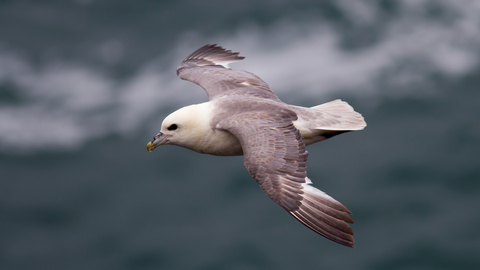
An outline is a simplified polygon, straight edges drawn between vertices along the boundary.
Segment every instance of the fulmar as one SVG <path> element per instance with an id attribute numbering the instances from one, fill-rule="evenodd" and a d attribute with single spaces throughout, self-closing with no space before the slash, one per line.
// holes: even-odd
<path id="1" fill-rule="evenodd" d="M 345 132 L 363 129 L 366 125 L 363 117 L 344 101 L 336 100 L 309 108 L 286 104 L 279 99 L 262 79 L 247 71 L 230 69 L 227 64 L 245 59 L 239 53 L 227 50 L 215 44 L 208 44 L 195 51 L 186 58 L 176 70 L 180 78 L 197 84 L 205 90 L 209 98 L 208 102 L 183 107 L 167 116 L 162 123 L 160 131 L 146 147 L 149 152 L 161 145 L 177 145 L 201 153 L 220 156 L 232 156 L 243 155 L 245 167 L 269 198 L 282 207 L 296 219 L 315 232 L 335 242 L 350 247 L 354 246 L 353 231 L 347 223 L 354 223 L 349 214 L 352 214 L 345 206 L 322 191 L 312 186 L 312 182 L 307 176 L 307 155 L 306 146 Z"/>

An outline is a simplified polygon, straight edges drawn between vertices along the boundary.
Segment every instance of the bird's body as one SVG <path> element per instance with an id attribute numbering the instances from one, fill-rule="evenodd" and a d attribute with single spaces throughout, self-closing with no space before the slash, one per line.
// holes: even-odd
<path id="1" fill-rule="evenodd" d="M 163 144 L 177 145 L 201 153 L 222 156 L 244 155 L 244 163 L 248 171 L 269 197 L 305 225 L 316 232 L 338 243 L 353 247 L 353 231 L 346 223 L 354 223 L 347 214 L 351 214 L 346 207 L 323 192 L 313 187 L 306 174 L 306 162 L 308 154 L 306 146 L 345 132 L 363 129 L 366 125 L 361 115 L 345 102 L 337 100 L 310 108 L 291 105 L 282 102 L 259 77 L 247 72 L 232 70 L 225 66 L 230 62 L 242 60 L 237 54 L 215 45 L 206 45 L 188 56 L 177 69 L 177 73 L 180 78 L 191 81 L 204 87 L 211 101 L 182 108 L 171 114 L 163 121 L 161 130 L 146 147 L 150 151 Z"/>
<path id="2" fill-rule="evenodd" d="M 220 120 L 232 116 L 232 107 L 246 108 L 250 104 L 254 104 L 262 108 L 269 107 L 287 108 L 295 112 L 298 118 L 292 123 L 300 132 L 303 142 L 307 146 L 341 133 L 341 130 L 332 130 L 331 126 L 327 126 L 323 123 L 325 114 L 333 114 L 327 108 L 334 105 L 343 109 L 343 113 L 351 111 L 352 116 L 358 116 L 348 104 L 339 100 L 334 101 L 311 108 L 290 105 L 280 102 L 265 101 L 257 98 L 247 99 L 244 101 L 239 101 L 234 98 L 223 98 L 221 99 L 192 105 L 182 108 L 175 113 L 177 117 L 181 114 L 186 116 L 195 115 L 190 126 L 192 130 L 188 140 L 182 140 L 182 145 L 178 145 L 200 153 L 221 156 L 234 156 L 243 155 L 242 147 L 237 138 L 230 133 L 217 126 Z M 250 110 L 256 110 L 253 106 Z M 170 119 L 166 118 L 167 124 Z M 337 118 L 341 118 L 340 114 Z"/>

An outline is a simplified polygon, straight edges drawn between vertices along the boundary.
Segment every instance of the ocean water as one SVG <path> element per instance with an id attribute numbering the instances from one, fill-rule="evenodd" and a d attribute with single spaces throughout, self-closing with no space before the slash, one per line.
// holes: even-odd
<path id="1" fill-rule="evenodd" d="M 480 3 L 476 1 L 385 1 L 141 1 L 74 0 L 68 1 L 1 1 L 0 6 L 0 269 L 480 269 L 480 264 L 480 27 Z M 344 134 L 309 147 L 308 173 L 314 185 L 346 205 L 353 213 L 356 247 L 351 249 L 327 240 L 304 227 L 265 195 L 243 166 L 242 157 L 217 157 L 199 154 L 175 146 L 164 146 L 149 154 L 144 146 L 158 130 L 164 117 L 182 106 L 207 101 L 206 93 L 199 87 L 176 77 L 175 68 L 190 52 L 208 43 L 217 43 L 247 58 L 231 67 L 251 71 L 264 79 L 284 102 L 304 106 L 313 106 L 338 98 L 348 102 L 366 118 L 366 130 Z"/>

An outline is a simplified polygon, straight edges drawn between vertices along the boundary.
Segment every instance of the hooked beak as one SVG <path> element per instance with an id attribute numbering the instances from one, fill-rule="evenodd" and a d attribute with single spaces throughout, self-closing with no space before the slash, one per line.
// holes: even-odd
<path id="1" fill-rule="evenodd" d="M 148 143 L 146 147 L 149 152 L 153 151 L 155 148 L 166 143 L 168 138 L 171 136 L 169 135 L 167 135 L 161 132 L 160 132 L 155 136 L 154 136 L 152 141 Z"/>

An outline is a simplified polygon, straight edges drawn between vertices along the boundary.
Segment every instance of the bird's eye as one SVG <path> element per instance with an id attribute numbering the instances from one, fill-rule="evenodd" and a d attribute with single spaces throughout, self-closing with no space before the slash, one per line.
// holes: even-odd
<path id="1" fill-rule="evenodd" d="M 170 125 L 167 129 L 171 131 L 171 130 L 175 130 L 179 127 L 175 124 L 171 124 L 173 125 Z"/>

